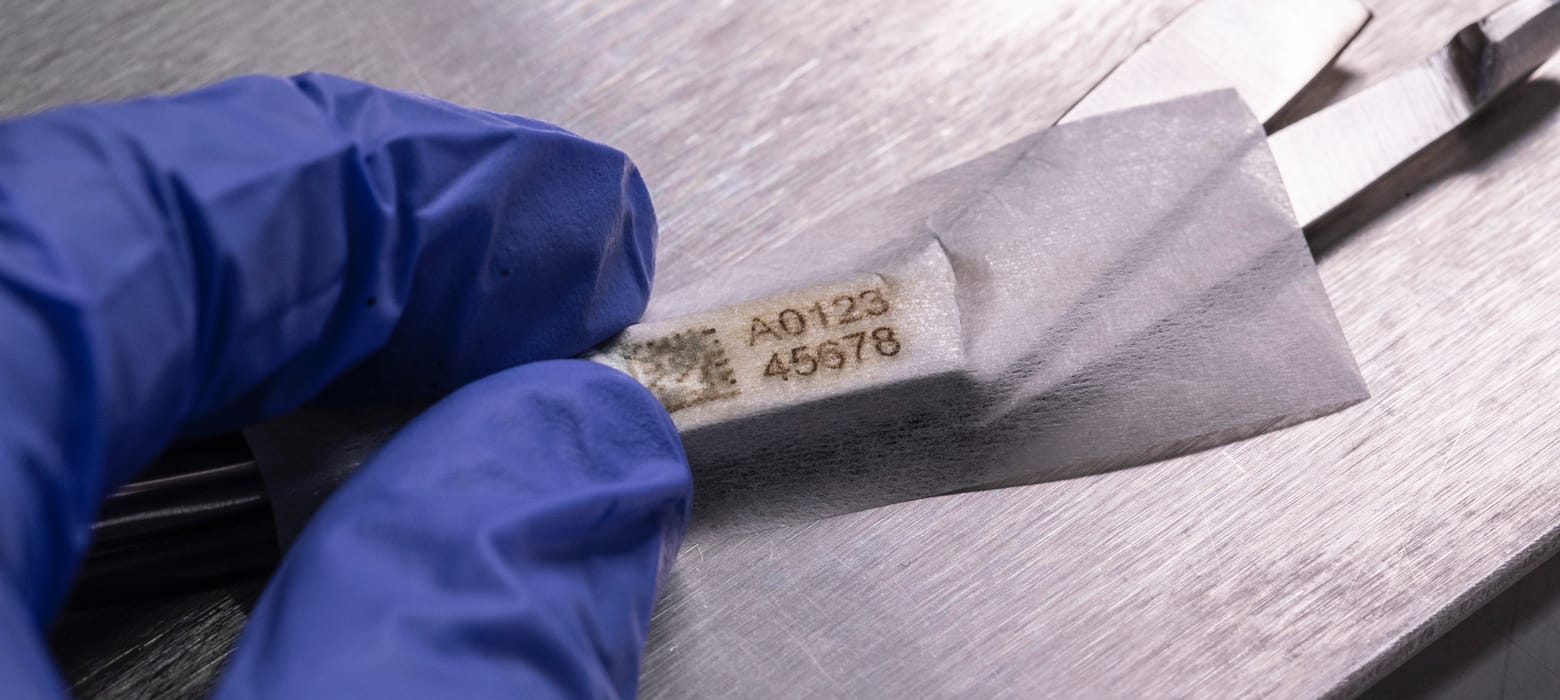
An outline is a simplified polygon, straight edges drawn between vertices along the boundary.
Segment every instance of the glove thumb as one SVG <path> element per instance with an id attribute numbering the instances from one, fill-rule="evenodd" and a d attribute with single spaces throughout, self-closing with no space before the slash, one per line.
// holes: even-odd
<path id="1" fill-rule="evenodd" d="M 647 391 L 617 371 L 583 361 L 565 359 L 523 366 L 481 379 L 451 395 L 407 425 L 326 502 L 291 550 L 253 613 L 219 689 L 218 697 L 632 697 L 660 576 L 675 556 L 690 506 L 691 479 L 673 423 Z"/>

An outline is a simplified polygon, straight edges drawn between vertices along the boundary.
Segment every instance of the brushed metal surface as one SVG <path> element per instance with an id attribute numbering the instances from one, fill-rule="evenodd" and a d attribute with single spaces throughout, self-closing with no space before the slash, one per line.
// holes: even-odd
<path id="1" fill-rule="evenodd" d="M 1128 57 L 1060 120 L 1059 124 L 1194 93 L 1234 87 L 1260 121 L 1270 120 L 1351 41 L 1370 19 L 1369 9 L 1355 0 L 1314 0 L 1300 3 L 1256 2 L 1249 0 L 1206 0 L 1190 7 Z"/>
<path id="2" fill-rule="evenodd" d="M 1559 89 L 1553 64 L 1520 88 L 1363 199 L 1385 213 L 1344 212 L 1312 231 L 1321 271 L 1375 398 L 1340 415 L 1171 462 L 1083 479 L 931 499 L 733 540 L 690 544 L 656 617 L 643 688 L 649 697 L 915 695 L 1300 696 L 1358 691 L 1555 549 L 1560 518 L 1560 436 L 1553 399 L 1560 391 L 1560 248 L 1554 244 L 1554 196 L 1560 185 Z M 238 72 L 324 70 L 559 122 L 633 153 L 651 183 L 663 221 L 661 286 L 673 289 L 866 199 L 993 148 L 1049 122 L 1186 3 L 1182 0 L 939 3 L 718 2 L 436 2 L 173 0 L 0 0 L 8 31 L 0 39 L 0 113 L 16 114 L 57 103 L 190 87 Z M 1319 88 L 1334 96 L 1416 61 L 1444 43 L 1448 32 L 1497 8 L 1500 0 L 1373 0 L 1376 18 Z M 210 654 L 169 669 L 179 644 L 223 645 L 228 636 L 209 631 L 242 617 L 197 604 L 157 619 L 166 633 L 103 657 L 90 687 L 144 688 L 179 673 L 175 694 L 195 693 L 217 668 Z"/>
<path id="3" fill-rule="evenodd" d="M 1560 558 L 1552 558 L 1361 695 L 1371 700 L 1414 698 L 1426 700 L 1461 700 L 1475 698 L 1546 699 L 1560 697 Z"/>
<path id="4" fill-rule="evenodd" d="M 1457 33 L 1448 45 L 1418 63 L 1341 102 L 1271 135 L 1270 146 L 1290 193 L 1297 218 L 1304 228 L 1481 110 L 1547 60 L 1560 48 L 1560 3 L 1553 0 L 1516 0 Z"/>

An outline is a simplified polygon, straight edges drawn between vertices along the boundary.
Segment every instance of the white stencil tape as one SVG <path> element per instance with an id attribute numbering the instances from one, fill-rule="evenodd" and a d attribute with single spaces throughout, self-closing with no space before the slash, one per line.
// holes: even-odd
<path id="1" fill-rule="evenodd" d="M 692 272 L 666 260 L 646 320 L 588 354 L 635 377 L 659 397 L 680 429 L 696 485 L 690 539 L 790 524 L 963 489 L 1086 476 L 1229 442 L 1339 409 L 1368 395 L 1295 220 L 1261 125 L 1233 92 L 1187 98 L 1048 129 L 746 253 L 741 264 Z M 385 417 L 360 411 L 296 415 L 248 430 L 285 537 L 301 525 L 335 480 L 344 477 L 405 414 Z"/>

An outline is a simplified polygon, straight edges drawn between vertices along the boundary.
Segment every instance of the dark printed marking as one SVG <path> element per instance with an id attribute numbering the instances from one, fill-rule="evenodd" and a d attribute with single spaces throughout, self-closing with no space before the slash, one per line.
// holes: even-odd
<path id="1" fill-rule="evenodd" d="M 777 314 L 753 317 L 749 324 L 747 345 L 752 348 L 760 342 L 784 341 L 809 335 L 810 320 L 816 321 L 811 327 L 825 330 L 833 326 L 851 324 L 888 313 L 892 310 L 888 300 L 880 289 L 867 289 L 856 293 L 839 295 L 827 303 L 821 300 L 814 303 L 803 311 L 793 308 L 783 308 Z"/>
<path id="2" fill-rule="evenodd" d="M 813 376 L 823 369 L 838 371 L 862 366 L 871 355 L 864 352 L 864 348 L 869 348 L 882 358 L 893 358 L 901 352 L 902 344 L 896 330 L 889 326 L 875 328 L 870 334 L 864 331 L 847 334 L 836 339 L 825 340 L 814 346 L 802 346 L 790 348 L 788 353 L 774 352 L 763 367 L 762 377 L 789 381 L 793 375 L 802 378 Z"/>
<path id="3" fill-rule="evenodd" d="M 740 391 L 725 352 L 713 328 L 688 330 L 642 342 L 625 344 L 617 350 L 625 362 L 625 369 L 649 389 L 669 412 L 739 395 Z"/>

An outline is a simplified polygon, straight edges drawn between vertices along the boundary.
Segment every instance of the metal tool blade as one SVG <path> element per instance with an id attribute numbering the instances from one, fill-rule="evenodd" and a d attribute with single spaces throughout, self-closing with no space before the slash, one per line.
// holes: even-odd
<path id="1" fill-rule="evenodd" d="M 1370 11 L 1355 0 L 1312 0 L 1305 2 L 1268 2 L 1260 0 L 1203 0 L 1179 15 L 1118 66 L 1057 122 L 1065 123 L 1101 114 L 1224 88 L 1235 88 L 1259 119 L 1266 123 L 1346 47 L 1370 19 Z"/>
<path id="2" fill-rule="evenodd" d="M 1418 64 L 1270 136 L 1270 143 L 1301 227 L 1308 226 L 1488 105 L 1494 98 L 1544 63 L 1560 46 L 1560 0 L 1518 0 L 1460 31 L 1449 44 Z"/>

